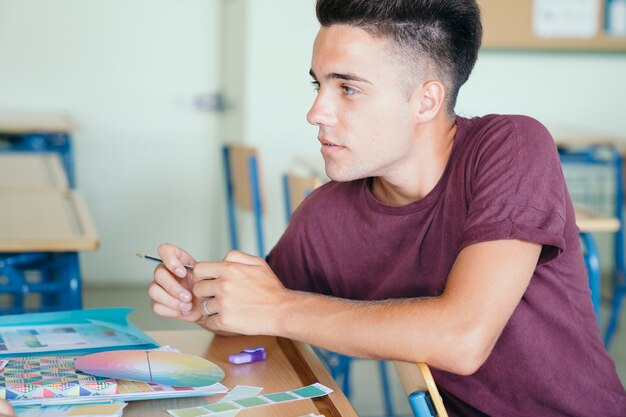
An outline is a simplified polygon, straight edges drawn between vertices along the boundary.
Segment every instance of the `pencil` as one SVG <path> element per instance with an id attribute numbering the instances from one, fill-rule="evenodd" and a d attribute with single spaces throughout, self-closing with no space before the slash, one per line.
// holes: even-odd
<path id="1" fill-rule="evenodd" d="M 163 261 L 159 258 L 154 256 L 148 255 L 142 252 L 138 253 L 136 253 L 136 256 L 144 259 L 154 261 L 159 263 L 163 263 Z M 190 265 L 184 265 L 185 268 L 193 272 L 194 268 L 194 267 Z"/>

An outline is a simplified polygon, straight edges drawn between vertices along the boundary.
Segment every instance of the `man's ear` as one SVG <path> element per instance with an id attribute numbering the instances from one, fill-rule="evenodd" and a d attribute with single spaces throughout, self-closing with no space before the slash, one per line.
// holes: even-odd
<path id="1" fill-rule="evenodd" d="M 426 81 L 420 86 L 418 94 L 418 100 L 419 100 L 416 113 L 417 118 L 419 122 L 427 122 L 435 118 L 437 115 L 445 105 L 445 88 L 441 82 L 434 80 Z"/>

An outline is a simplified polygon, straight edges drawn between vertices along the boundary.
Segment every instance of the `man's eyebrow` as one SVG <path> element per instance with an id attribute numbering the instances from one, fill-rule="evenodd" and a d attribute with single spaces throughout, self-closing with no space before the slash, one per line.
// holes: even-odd
<path id="1" fill-rule="evenodd" d="M 328 73 L 325 78 L 328 79 L 339 79 L 349 81 L 355 81 L 367 83 L 372 85 L 372 82 L 364 78 L 355 75 L 351 73 Z M 315 80 L 319 80 L 315 74 L 312 69 L 309 72 L 310 76 Z"/>

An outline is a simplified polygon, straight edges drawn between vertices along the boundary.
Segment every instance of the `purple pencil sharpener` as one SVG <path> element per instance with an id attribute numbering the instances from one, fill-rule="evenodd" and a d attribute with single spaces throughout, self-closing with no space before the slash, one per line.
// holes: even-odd
<path id="1" fill-rule="evenodd" d="M 254 362 L 261 361 L 266 359 L 266 353 L 264 347 L 255 347 L 253 348 L 245 348 L 242 352 L 230 355 L 229 356 L 229 362 L 235 364 L 242 364 Z"/>

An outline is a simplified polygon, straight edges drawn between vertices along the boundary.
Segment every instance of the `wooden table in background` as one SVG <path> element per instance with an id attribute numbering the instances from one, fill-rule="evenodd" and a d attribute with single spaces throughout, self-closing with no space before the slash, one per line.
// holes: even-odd
<path id="1" fill-rule="evenodd" d="M 262 393 L 282 392 L 295 389 L 318 382 L 334 390 L 331 394 L 323 397 L 257 407 L 240 411 L 237 417 L 299 417 L 310 413 L 319 414 L 329 417 L 357 417 L 358 415 L 312 350 L 308 345 L 287 339 L 265 336 L 249 336 L 221 337 L 204 330 L 187 330 L 183 331 L 163 331 L 147 332 L 160 344 L 177 348 L 182 352 L 206 358 L 216 364 L 224 370 L 226 376 L 222 383 L 229 388 L 239 385 L 264 387 Z M 124 411 L 124 417 L 146 417 L 169 416 L 165 410 L 170 409 L 190 407 L 217 402 L 223 395 L 213 396 L 129 402 Z M 246 347 L 264 346 L 267 353 L 267 360 L 243 365 L 233 365 L 228 362 L 228 355 L 242 351 Z"/>
<path id="2" fill-rule="evenodd" d="M 576 223 L 579 228 L 581 233 L 606 232 L 616 232 L 620 227 L 620 223 L 617 218 L 604 216 L 587 209 L 579 206 L 575 206 Z"/>
<path id="3" fill-rule="evenodd" d="M 70 252 L 97 249 L 99 242 L 96 230 L 83 198 L 78 191 L 68 189 L 68 183 L 58 155 L 54 153 L 27 153 L 18 152 L 0 154 L 0 253 L 55 252 Z"/>
<path id="4" fill-rule="evenodd" d="M 0 111 L 0 133 L 17 134 L 35 133 L 39 132 L 60 133 L 74 132 L 78 126 L 67 115 L 54 113 L 10 112 L 12 111 Z"/>

